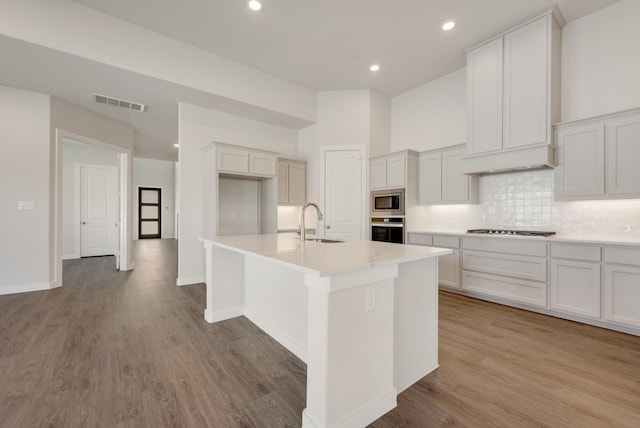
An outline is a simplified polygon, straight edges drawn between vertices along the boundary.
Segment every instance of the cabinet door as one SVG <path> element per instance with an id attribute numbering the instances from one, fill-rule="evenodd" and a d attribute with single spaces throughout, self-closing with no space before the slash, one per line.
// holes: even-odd
<path id="1" fill-rule="evenodd" d="M 245 150 L 225 147 L 219 147 L 218 152 L 218 170 L 223 172 L 242 173 L 249 173 L 249 152 Z"/>
<path id="2" fill-rule="evenodd" d="M 549 33 L 548 28 L 551 19 L 549 15 L 509 33 L 504 36 L 504 108 L 503 139 L 505 148 L 525 146 L 535 144 L 548 143 L 549 135 L 548 112 L 548 93 Z"/>
<path id="3" fill-rule="evenodd" d="M 419 162 L 419 203 L 426 204 L 436 202 L 440 202 L 442 199 L 442 173 L 441 169 L 442 161 L 442 155 L 436 153 L 435 155 L 421 156 Z"/>
<path id="4" fill-rule="evenodd" d="M 304 204 L 306 201 L 306 165 L 302 163 L 289 163 L 289 203 L 294 204 Z"/>
<path id="5" fill-rule="evenodd" d="M 640 196 L 640 169 L 638 162 L 640 159 L 640 115 L 632 115 L 634 116 L 607 121 L 605 125 L 606 131 L 606 139 L 607 179 L 606 185 L 608 193 L 616 195 L 627 195 Z"/>
<path id="6" fill-rule="evenodd" d="M 554 171 L 555 177 L 555 194 L 557 199 L 586 199 L 604 195 L 604 124 L 600 122 L 585 125 L 564 127 L 557 130 L 557 141 L 556 158 L 557 166 Z"/>
<path id="7" fill-rule="evenodd" d="M 249 172 L 253 174 L 265 176 L 276 176 L 277 164 L 277 157 L 273 155 L 265 153 L 254 152 L 250 152 L 249 157 L 250 165 Z"/>
<path id="8" fill-rule="evenodd" d="M 452 249 L 453 253 L 443 256 L 438 257 L 439 275 L 439 284 L 448 287 L 458 289 L 460 288 L 460 251 L 457 249 Z"/>
<path id="9" fill-rule="evenodd" d="M 278 161 L 278 171 L 277 175 L 278 183 L 278 204 L 284 204 L 289 203 L 289 166 L 288 162 Z"/>
<path id="10" fill-rule="evenodd" d="M 405 187 L 406 183 L 405 177 L 406 175 L 406 170 L 405 166 L 406 154 L 399 154 L 397 155 L 388 156 L 386 160 L 386 183 L 387 187 L 391 188 L 400 187 Z"/>
<path id="11" fill-rule="evenodd" d="M 442 161 L 443 167 L 442 200 L 445 202 L 471 202 L 470 187 L 471 177 L 462 173 L 463 159 L 464 153 L 444 153 Z"/>
<path id="12" fill-rule="evenodd" d="M 575 260 L 551 259 L 551 281 L 550 285 L 551 297 L 550 308 L 566 312 L 600 319 L 600 297 L 601 293 L 600 274 L 600 263 L 573 261 Z"/>
<path id="13" fill-rule="evenodd" d="M 494 151 L 502 148 L 503 86 L 503 39 L 500 38 L 479 47 L 468 53 L 467 58 L 467 77 L 468 127 L 468 149 L 470 154 Z"/>
<path id="14" fill-rule="evenodd" d="M 387 165 L 386 158 L 378 158 L 370 160 L 370 189 L 382 189 L 387 187 Z"/>
<path id="15" fill-rule="evenodd" d="M 604 308 L 604 318 L 607 320 L 640 328 L 640 267 L 608 265 L 605 266 L 605 276 L 604 297 L 605 301 Z"/>

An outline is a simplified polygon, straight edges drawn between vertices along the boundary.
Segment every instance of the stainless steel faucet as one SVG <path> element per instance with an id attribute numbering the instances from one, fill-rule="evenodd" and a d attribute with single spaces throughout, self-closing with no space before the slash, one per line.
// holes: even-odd
<path id="1" fill-rule="evenodd" d="M 300 239 L 301 241 L 305 241 L 306 237 L 305 224 L 305 212 L 308 207 L 311 206 L 315 207 L 315 208 L 317 212 L 317 216 L 318 220 L 322 220 L 323 219 L 323 215 L 321 211 L 319 206 L 315 203 L 311 202 L 306 202 L 303 206 L 301 212 L 301 217 L 300 228 L 301 226 L 300 235 Z"/>

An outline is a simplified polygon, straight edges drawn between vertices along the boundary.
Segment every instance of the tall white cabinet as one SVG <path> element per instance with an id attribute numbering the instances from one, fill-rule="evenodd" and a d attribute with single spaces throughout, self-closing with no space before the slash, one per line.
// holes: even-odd
<path id="1" fill-rule="evenodd" d="M 561 28 L 566 23 L 558 11 L 555 9 L 467 51 L 468 153 L 464 172 L 471 173 L 531 166 L 552 165 L 553 159 L 552 153 L 553 143 L 552 125 L 560 119 L 560 66 Z"/>
<path id="2" fill-rule="evenodd" d="M 637 164 L 640 157 L 640 108 L 628 111 L 556 125 L 556 139 L 557 143 L 555 177 L 555 198 L 560 200 L 635 198 L 640 197 L 640 169 Z"/>

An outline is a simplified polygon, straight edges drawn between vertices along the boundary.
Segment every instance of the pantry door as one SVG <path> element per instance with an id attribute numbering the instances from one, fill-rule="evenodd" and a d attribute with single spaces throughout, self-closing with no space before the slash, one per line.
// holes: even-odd
<path id="1" fill-rule="evenodd" d="M 365 234 L 363 229 L 365 216 L 366 204 L 363 173 L 363 149 L 357 148 L 352 150 L 348 149 L 328 148 L 324 150 L 324 187 L 325 205 L 324 236 L 328 238 L 348 241 L 365 239 Z"/>

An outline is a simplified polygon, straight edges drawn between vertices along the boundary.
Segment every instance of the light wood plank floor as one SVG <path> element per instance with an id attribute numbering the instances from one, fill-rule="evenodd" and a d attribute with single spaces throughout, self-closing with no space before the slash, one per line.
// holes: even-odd
<path id="1" fill-rule="evenodd" d="M 64 265 L 64 288 L 43 292 L 0 296 L 0 427 L 299 427 L 305 402 L 305 365 L 243 317 L 209 326 L 203 319 L 205 292 L 203 285 L 176 287 L 176 242 L 172 240 L 135 241 L 136 271 L 115 272 L 112 257 L 67 261 Z M 440 299 L 440 368 L 400 395 L 397 408 L 371 425 L 375 428 L 400 427 L 640 427 L 640 338 L 441 292 Z"/>

